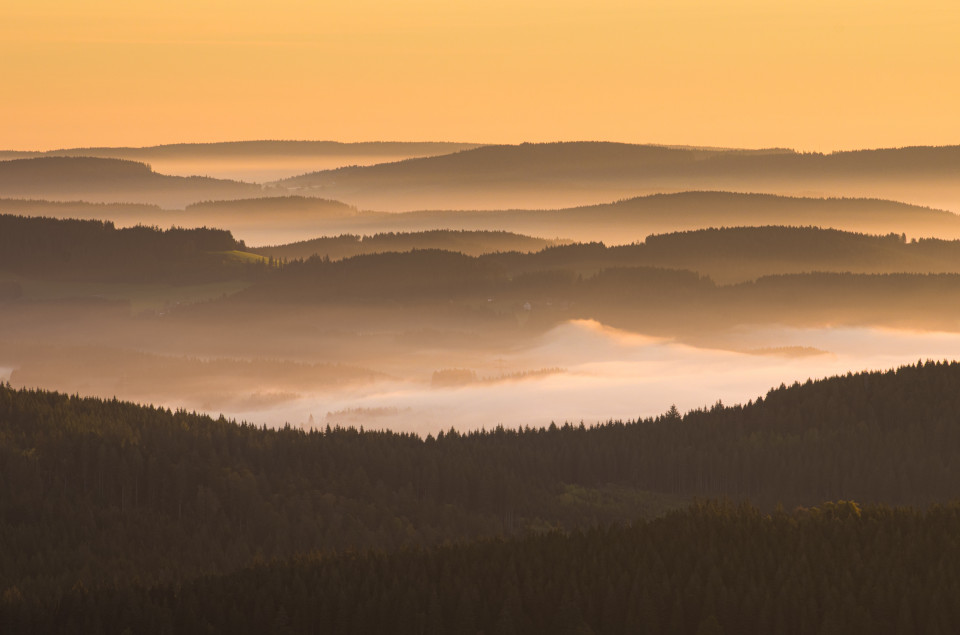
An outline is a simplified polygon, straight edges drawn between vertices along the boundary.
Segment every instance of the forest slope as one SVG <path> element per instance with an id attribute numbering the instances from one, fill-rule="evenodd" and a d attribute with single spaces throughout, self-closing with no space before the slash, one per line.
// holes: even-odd
<path id="1" fill-rule="evenodd" d="M 164 231 L 147 227 L 116 228 L 113 223 L 91 220 L 67 220 L 0 215 L 0 272 L 12 273 L 30 277 L 77 280 L 196 283 L 235 278 L 247 278 L 251 272 L 236 255 L 246 248 L 227 231 L 207 228 L 186 229 L 174 228 Z"/>
<path id="2" fill-rule="evenodd" d="M 544 329 L 571 319 L 591 319 L 635 331 L 671 335 L 722 329 L 738 324 L 774 323 L 809 326 L 829 324 L 906 326 L 927 329 L 956 330 L 960 302 L 960 274 L 808 272 L 766 276 L 733 285 L 717 285 L 711 278 L 686 270 L 629 263 L 631 248 L 624 248 L 626 263 L 617 263 L 618 248 L 607 249 L 600 245 L 569 245 L 531 254 L 491 254 L 477 258 L 433 249 L 367 255 L 329 262 L 317 258 L 291 262 L 268 278 L 204 310 L 211 315 L 228 316 L 241 307 L 253 314 L 274 306 L 298 310 L 347 304 L 368 307 L 420 307 L 433 312 L 435 305 L 458 306 L 494 320 L 514 321 L 513 316 L 522 311 L 527 328 Z M 762 260 L 754 264 L 763 270 Z M 576 265 L 578 253 L 584 258 Z"/>
<path id="3" fill-rule="evenodd" d="M 0 589 L 16 586 L 24 593 L 49 592 L 74 586 L 124 580 L 164 581 L 247 566 L 255 559 L 348 548 L 386 549 L 554 526 L 571 528 L 656 514 L 692 496 L 749 499 L 763 507 L 808 505 L 831 499 L 918 506 L 960 497 L 960 483 L 950 475 L 960 459 L 960 363 L 926 363 L 893 371 L 856 374 L 774 389 L 754 402 L 630 422 L 463 433 L 453 431 L 424 439 L 405 434 L 337 429 L 311 431 L 260 428 L 197 415 L 39 391 L 0 389 L 0 538 L 9 548 L 0 551 Z"/>
<path id="4" fill-rule="evenodd" d="M 379 552 L 327 557 L 310 557 L 255 567 L 232 575 L 202 578 L 177 586 L 121 588 L 91 593 L 74 589 L 60 601 L 24 601 L 11 592 L 0 610 L 12 623 L 32 625 L 34 633 L 86 632 L 189 633 L 356 633 L 427 634 L 484 632 L 497 635 L 591 633 L 614 635 L 639 632 L 702 635 L 720 633 L 759 635 L 949 633 L 960 618 L 955 599 L 960 590 L 958 569 L 950 564 L 960 559 L 960 507 L 956 503 L 923 511 L 838 501 L 811 508 L 765 515 L 750 506 L 703 504 L 650 521 L 565 534 L 556 533 L 452 545 L 427 551 Z"/>

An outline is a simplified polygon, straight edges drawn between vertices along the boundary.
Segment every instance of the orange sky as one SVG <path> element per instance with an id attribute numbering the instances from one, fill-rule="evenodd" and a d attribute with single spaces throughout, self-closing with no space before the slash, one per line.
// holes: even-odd
<path id="1" fill-rule="evenodd" d="M 322 0 L 167 0 L 163 2 L 100 0 L 3 0 L 0 13 L 0 149 L 42 149 L 90 145 L 129 145 L 246 139 L 429 140 L 504 142 L 584 139 L 748 147 L 785 146 L 808 150 L 960 143 L 960 4 L 954 0 L 724 0 L 603 0 L 591 2 L 523 0 L 343 0 L 335 5 Z"/>

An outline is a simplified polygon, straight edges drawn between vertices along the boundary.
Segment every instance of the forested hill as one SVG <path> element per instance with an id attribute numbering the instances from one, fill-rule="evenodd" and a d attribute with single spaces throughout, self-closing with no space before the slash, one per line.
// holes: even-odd
<path id="1" fill-rule="evenodd" d="M 10 152 L 0 151 L 0 158 L 47 156 L 114 158 L 141 161 L 156 159 L 209 157 L 252 160 L 291 156 L 321 156 L 326 155 L 349 156 L 407 155 L 411 156 L 441 154 L 474 148 L 479 144 L 448 142 L 363 142 L 347 143 L 328 141 L 253 140 L 215 143 L 181 143 L 142 147 L 88 147 L 61 149 L 39 152 Z"/>
<path id="2" fill-rule="evenodd" d="M 261 186 L 253 184 L 203 177 L 184 177 L 170 176 L 153 172 L 148 164 L 117 159 L 82 157 L 39 157 L 35 158 L 0 161 L 0 197 L 13 198 L 34 198 L 58 201 L 81 200 L 93 202 L 118 202 L 158 204 L 167 207 L 182 207 L 189 203 L 202 200 L 244 198 L 261 195 Z"/>
<path id="3" fill-rule="evenodd" d="M 275 222 L 282 219 L 298 219 L 305 222 L 313 218 L 338 218 L 357 214 L 356 208 L 334 200 L 297 196 L 276 196 L 245 199 L 196 202 L 185 207 L 183 218 L 200 218 L 206 222 L 214 220 L 221 220 L 226 223 L 236 220 L 259 220 L 263 222 Z"/>
<path id="4" fill-rule="evenodd" d="M 0 544 L 0 590 L 16 586 L 23 593 L 47 593 L 75 585 L 127 580 L 170 581 L 200 573 L 230 571 L 255 561 L 317 550 L 396 547 L 548 527 L 573 527 L 652 515 L 694 496 L 748 499 L 764 507 L 810 505 L 826 500 L 851 499 L 867 503 L 922 505 L 960 498 L 960 481 L 951 475 L 960 458 L 960 363 L 925 363 L 892 371 L 850 375 L 776 389 L 754 402 L 630 422 L 465 433 L 453 431 L 424 439 L 404 434 L 333 428 L 320 431 L 261 428 L 185 413 L 38 391 L 0 388 Z"/>
<path id="5" fill-rule="evenodd" d="M 148 204 L 114 203 L 92 203 L 81 201 L 51 201 L 36 199 L 10 198 L 1 198 L 0 203 L 0 213 L 15 215 L 69 219 L 116 220 L 125 219 L 151 218 L 160 214 L 161 210 L 159 206 Z"/>
<path id="6" fill-rule="evenodd" d="M 304 558 L 158 588 L 124 587 L 91 593 L 84 589 L 72 589 L 60 601 L 26 600 L 12 592 L 0 603 L 0 613 L 28 633 L 220 633 L 243 634 L 335 632 L 339 635 L 378 633 L 401 635 L 468 633 L 551 635 L 657 633 L 676 635 L 767 635 L 951 633 L 960 619 L 956 601 L 960 591 L 960 506 L 953 504 L 922 511 L 839 501 L 812 508 L 765 515 L 753 507 L 706 503 L 654 520 L 563 535 L 557 532 L 509 540 L 489 540 L 428 550 Z"/>
<path id="7" fill-rule="evenodd" d="M 287 263 L 279 272 L 221 301 L 189 310 L 224 319 L 281 305 L 292 310 L 337 306 L 398 307 L 429 311 L 438 306 L 458 307 L 479 319 L 517 326 L 516 314 L 525 312 L 524 328 L 547 329 L 568 320 L 590 319 L 629 330 L 674 336 L 726 329 L 734 325 L 764 322 L 805 326 L 832 324 L 905 326 L 953 331 L 960 304 L 960 274 L 867 274 L 816 272 L 766 276 L 735 285 L 718 285 L 710 278 L 688 270 L 649 266 L 621 266 L 603 259 L 622 253 L 627 261 L 637 254 L 626 248 L 621 252 L 598 245 L 570 245 L 531 254 L 495 254 L 476 258 L 436 249 L 363 255 L 332 262 L 317 258 Z M 731 278 L 750 273 L 735 260 L 713 262 L 730 269 L 720 269 Z M 752 263 L 746 254 L 743 259 L 757 272 L 765 267 L 762 259 Z M 810 270 L 807 265 L 787 262 L 786 270 Z M 570 266 L 579 260 L 585 267 Z"/>
<path id="8" fill-rule="evenodd" d="M 612 200 L 654 192 L 713 190 L 823 196 L 871 196 L 943 207 L 939 202 L 955 204 L 960 170 L 960 146 L 895 148 L 824 154 L 777 150 L 737 151 L 589 142 L 552 143 L 488 146 L 441 156 L 414 159 L 382 165 L 349 167 L 306 174 L 281 181 L 281 186 L 296 187 L 298 192 L 316 191 L 370 209 L 388 210 L 509 208 L 546 205 L 556 207 Z"/>
<path id="9" fill-rule="evenodd" d="M 852 176 L 885 174 L 892 177 L 907 174 L 954 175 L 960 167 L 960 146 L 909 147 L 823 153 L 800 153 L 783 149 L 746 150 L 674 147 L 603 142 L 555 142 L 512 145 L 490 145 L 432 157 L 418 158 L 390 164 L 348 167 L 294 177 L 283 182 L 303 186 L 326 182 L 323 177 L 335 178 L 339 184 L 421 182 L 443 185 L 453 182 L 483 181 L 512 182 L 548 177 L 584 179 L 655 175 L 663 177 L 750 174 L 785 176 L 820 175 L 838 179 Z"/>
<path id="10" fill-rule="evenodd" d="M 413 159 L 395 163 L 361 167 L 353 166 L 327 172 L 317 172 L 283 180 L 284 184 L 306 187 L 325 182 L 328 177 L 340 183 L 352 184 L 369 182 L 379 185 L 409 182 L 442 185 L 465 181 L 510 182 L 547 177 L 570 178 L 589 176 L 604 178 L 634 174 L 640 170 L 673 170 L 685 168 L 704 160 L 729 154 L 741 156 L 752 152 L 693 148 L 683 149 L 663 146 L 600 142 L 562 142 L 558 143 L 525 143 L 517 145 L 489 145 L 438 156 Z M 791 152 L 773 149 L 768 151 L 756 151 L 763 155 Z"/>
<path id="11" fill-rule="evenodd" d="M 224 254 L 244 249 L 244 245 L 236 241 L 228 231 L 206 228 L 161 230 L 145 227 L 117 229 L 111 222 L 88 220 L 67 220 L 0 215 L 0 270 L 30 277 L 45 277 L 66 280 L 96 279 L 109 281 L 178 282 L 217 279 L 239 275 L 237 263 Z"/>
<path id="12" fill-rule="evenodd" d="M 308 258 L 315 255 L 336 260 L 358 255 L 391 251 L 409 251 L 415 249 L 440 249 L 475 256 L 496 252 L 511 252 L 526 253 L 539 251 L 569 241 L 540 239 L 503 231 L 468 231 L 432 230 L 420 232 L 400 233 L 389 232 L 365 236 L 345 234 L 338 236 L 324 237 L 288 244 L 254 248 L 254 252 L 277 259 L 287 259 Z"/>
<path id="13" fill-rule="evenodd" d="M 499 262 L 512 272 L 565 268 L 585 273 L 615 266 L 653 266 L 689 269 L 710 277 L 719 283 L 740 282 L 774 274 L 820 271 L 870 273 L 960 273 L 960 241 L 932 239 L 907 240 L 904 235 L 892 234 L 881 236 L 812 227 L 752 226 L 716 228 L 650 235 L 642 243 L 606 247 L 601 244 L 578 244 L 545 249 L 533 256 L 504 254 L 487 256 L 487 260 Z"/>
<path id="14" fill-rule="evenodd" d="M 623 197 L 614 202 L 574 207 L 556 206 L 551 209 L 517 209 L 496 210 L 475 206 L 461 210 L 450 207 L 422 205 L 418 210 L 400 213 L 366 212 L 353 217 L 326 219 L 322 234 L 348 233 L 407 232 L 433 229 L 472 230 L 502 230 L 549 238 L 560 236 L 579 241 L 603 241 L 609 244 L 622 244 L 641 241 L 650 234 L 715 227 L 779 225 L 828 227 L 848 231 L 879 234 L 906 233 L 911 237 L 960 238 L 960 217 L 948 211 L 876 198 L 824 198 L 716 191 L 681 191 L 676 193 Z M 333 196 L 337 193 L 323 190 L 318 195 Z M 366 209 L 390 209 L 367 204 Z"/>

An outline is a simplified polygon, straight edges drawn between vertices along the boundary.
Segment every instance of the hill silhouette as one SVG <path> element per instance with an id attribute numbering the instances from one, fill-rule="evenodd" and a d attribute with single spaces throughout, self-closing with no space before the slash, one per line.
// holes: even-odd
<path id="1" fill-rule="evenodd" d="M 49 156 L 114 158 L 150 163 L 160 172 L 184 176 L 203 175 L 257 182 L 271 181 L 305 172 L 351 165 L 365 165 L 416 157 L 437 155 L 477 147 L 477 144 L 436 142 L 373 142 L 343 143 L 331 141 L 307 141 L 257 140 L 215 143 L 184 143 L 142 147 L 93 147 L 62 149 L 39 152 L 12 152 L 0 150 L 0 160 Z"/>
<path id="2" fill-rule="evenodd" d="M 880 199 L 811 198 L 709 191 L 651 195 L 591 206 L 544 210 L 435 210 L 398 213 L 361 212 L 352 217 L 332 218 L 317 223 L 314 229 L 325 235 L 428 231 L 434 229 L 483 231 L 506 231 L 550 239 L 560 236 L 581 242 L 600 241 L 613 245 L 642 241 L 651 234 L 717 227 L 778 225 L 789 226 L 813 226 L 876 234 L 905 233 L 910 237 L 960 238 L 960 216 L 946 211 Z"/>
<path id="3" fill-rule="evenodd" d="M 831 228 L 870 234 L 905 234 L 910 238 L 934 237 L 946 239 L 960 239 L 960 216 L 946 211 L 878 199 L 827 199 L 706 191 L 651 195 L 591 206 L 550 210 L 435 210 L 398 213 L 362 211 L 339 201 L 299 195 L 281 195 L 220 201 L 206 200 L 187 205 L 182 211 L 130 204 L 97 204 L 0 198 L 0 211 L 13 214 L 109 220 L 119 225 L 195 226 L 206 225 L 228 229 L 250 245 L 266 246 L 345 234 L 411 233 L 438 230 L 469 231 L 504 231 L 549 240 L 559 237 L 583 242 L 600 241 L 613 245 L 643 241 L 648 235 L 715 227 L 754 226 L 772 225 Z"/>
<path id="4" fill-rule="evenodd" d="M 252 272 L 228 254 L 244 250 L 244 244 L 235 241 L 229 231 L 203 228 L 191 229 L 174 228 L 164 231 L 145 227 L 117 228 L 110 222 L 90 220 L 68 220 L 0 215 L 0 271 L 35 277 L 72 281 L 91 280 L 118 282 L 203 282 L 249 276 Z"/>
<path id="5" fill-rule="evenodd" d="M 318 238 L 290 244 L 262 247 L 251 250 L 256 253 L 277 259 L 294 259 L 315 256 L 339 259 L 358 255 L 391 251 L 399 252 L 417 249 L 437 249 L 457 252 L 474 256 L 496 252 L 535 252 L 567 241 L 539 239 L 503 231 L 466 231 L 432 230 L 423 232 L 401 233 L 383 233 L 366 236 L 344 234 L 339 236 Z"/>
<path id="6" fill-rule="evenodd" d="M 777 149 L 754 151 L 718 150 L 589 142 L 569 142 L 507 146 L 487 146 L 443 156 L 409 160 L 387 165 L 345 168 L 302 175 L 280 181 L 278 185 L 343 200 L 365 208 L 399 212 L 418 209 L 541 208 L 588 204 L 651 193 L 696 190 L 748 191 L 780 194 L 855 197 L 872 196 L 940 207 L 960 212 L 960 146 L 897 148 L 830 153 L 799 153 Z"/>
<path id="7" fill-rule="evenodd" d="M 83 201 L 51 201 L 32 199 L 0 199 L 0 213 L 68 219 L 83 219 L 109 221 L 123 227 L 142 225 L 162 227 L 218 227 L 231 230 L 238 238 L 261 244 L 321 234 L 331 219 L 344 219 L 358 214 L 357 209 L 342 203 L 321 198 L 279 195 L 274 197 L 243 198 L 232 200 L 204 200 L 186 205 L 184 209 L 162 209 L 159 205 L 124 203 L 91 203 Z"/>
<path id="8" fill-rule="evenodd" d="M 357 215 L 356 208 L 337 201 L 322 198 L 295 196 L 274 196 L 223 201 L 203 201 L 189 205 L 182 211 L 170 211 L 162 217 L 169 222 L 190 226 L 203 225 L 228 228 L 240 238 L 252 244 L 262 245 L 321 235 L 328 223 L 344 221 Z"/>
<path id="9" fill-rule="evenodd" d="M 26 158 L 38 156 L 80 156 L 125 159 L 136 161 L 147 161 L 152 158 L 190 156 L 213 156 L 230 157 L 243 156 L 254 158 L 295 155 L 317 156 L 326 154 L 343 156 L 440 154 L 478 147 L 479 144 L 448 142 L 396 142 L 384 141 L 347 143 L 333 141 L 252 140 L 241 141 L 202 143 L 181 143 L 139 147 L 81 147 L 32 152 L 28 151 L 0 151 L 0 159 L 9 156 Z"/>
<path id="10" fill-rule="evenodd" d="M 472 319 L 486 320 L 493 332 L 512 324 L 517 334 L 515 316 L 521 313 L 529 335 L 571 320 L 594 320 L 631 331 L 679 337 L 722 331 L 740 324 L 775 324 L 807 327 L 871 325 L 955 331 L 957 313 L 960 309 L 960 273 L 876 273 L 820 272 L 807 267 L 818 259 L 793 261 L 793 273 L 763 276 L 736 284 L 717 285 L 711 278 L 693 271 L 636 262 L 658 262 L 644 254 L 644 246 L 607 249 L 601 245 L 568 245 L 530 254 L 491 254 L 477 257 L 437 250 L 362 255 L 331 262 L 318 258 L 288 262 L 281 270 L 230 297 L 203 308 L 223 321 L 235 316 L 260 315 L 269 307 L 284 307 L 293 312 L 346 305 L 373 318 L 388 307 L 403 308 L 434 320 L 456 321 L 456 317 L 441 318 L 438 305 L 470 312 Z M 719 259 L 711 264 L 734 279 L 746 271 L 741 262 Z M 902 252 L 910 253 L 914 245 L 889 236 Z M 882 253 L 884 238 L 863 240 Z M 761 259 L 747 265 L 763 271 L 768 261 Z M 940 261 L 950 268 L 950 254 Z"/>
<path id="11" fill-rule="evenodd" d="M 189 203 L 204 200 L 251 197 L 260 194 L 261 186 L 253 184 L 202 177 L 178 177 L 156 173 L 145 163 L 117 159 L 82 157 L 41 157 L 35 158 L 0 161 L 0 198 L 31 198 L 64 201 L 80 200 L 103 203 L 140 203 L 155 204 L 165 207 L 182 207 Z"/>
<path id="12" fill-rule="evenodd" d="M 891 234 L 882 236 L 811 227 L 759 226 L 746 227 L 712 228 L 648 236 L 642 243 L 607 247 L 599 243 L 565 245 L 545 249 L 532 256 L 506 254 L 487 257 L 502 264 L 513 274 L 548 269 L 567 269 L 586 274 L 617 266 L 650 266 L 689 269 L 710 277 L 721 284 L 751 280 L 767 275 L 819 271 L 862 273 L 960 273 L 960 242 L 935 239 L 906 240 L 903 235 Z"/>
<path id="13" fill-rule="evenodd" d="M 157 204 L 111 203 L 94 203 L 83 201 L 53 201 L 38 199 L 10 198 L 0 198 L 0 214 L 67 219 L 112 221 L 119 225 L 127 226 L 139 224 L 163 226 L 167 223 L 157 221 L 163 218 L 170 211 L 161 209 Z"/>

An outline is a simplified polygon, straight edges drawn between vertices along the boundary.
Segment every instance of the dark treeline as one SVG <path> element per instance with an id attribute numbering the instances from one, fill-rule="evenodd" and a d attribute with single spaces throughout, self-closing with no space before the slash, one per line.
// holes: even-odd
<path id="1" fill-rule="evenodd" d="M 230 253 L 246 248 L 227 231 L 211 229 L 116 228 L 112 223 L 0 215 L 0 271 L 24 277 L 68 281 L 189 283 L 235 280 L 258 282 L 224 303 L 215 302 L 202 310 L 223 317 L 235 317 L 237 303 L 260 309 L 267 304 L 331 306 L 353 303 L 372 308 L 387 304 L 420 310 L 439 305 L 507 326 L 523 313 L 523 324 L 535 329 L 548 328 L 569 319 L 595 319 L 614 326 L 680 336 L 744 323 L 773 322 L 801 325 L 830 323 L 899 325 L 953 330 L 960 304 L 960 242 L 929 239 L 906 241 L 902 235 L 873 236 L 813 228 L 747 227 L 650 236 L 644 244 L 608 247 L 600 243 L 558 245 L 532 253 L 506 252 L 474 256 L 434 248 L 368 254 L 336 260 L 316 257 L 292 260 L 275 269 L 259 255 Z M 479 243 L 495 249 L 502 238 L 516 246 L 513 235 L 430 232 L 419 234 L 384 234 L 360 240 L 350 235 L 318 240 L 343 249 L 404 249 L 435 240 L 467 252 Z M 23 285 L 7 279 L 0 289 L 0 301 L 30 296 Z M 735 284 L 716 284 L 714 272 L 721 281 L 746 280 Z"/>
<path id="2" fill-rule="evenodd" d="M 332 306 L 341 303 L 361 303 L 367 306 L 398 305 L 414 307 L 430 303 L 460 306 L 488 319 L 512 321 L 518 312 L 526 312 L 530 325 L 545 329 L 570 319 L 592 319 L 623 328 L 678 335 L 728 327 L 741 323 L 774 322 L 799 325 L 838 324 L 880 324 L 953 330 L 960 307 L 960 274 L 921 274 L 801 273 L 767 276 L 734 285 L 716 285 L 712 279 L 687 270 L 645 266 L 602 266 L 591 272 L 561 265 L 576 260 L 578 255 L 597 264 L 610 250 L 600 245 L 559 246 L 534 254 L 495 254 L 477 258 L 439 250 L 420 250 L 364 255 L 337 261 L 315 258 L 287 262 L 281 271 L 205 311 L 234 313 L 236 304 Z M 542 263 L 541 269 L 532 264 L 520 273 L 522 263 Z"/>
<path id="3" fill-rule="evenodd" d="M 184 210 L 184 217 L 201 216 L 206 219 L 215 218 L 228 223 L 232 220 L 253 217 L 266 222 L 271 220 L 293 216 L 307 220 L 314 218 L 353 216 L 359 211 L 354 207 L 338 201 L 321 198 L 297 196 L 273 196 L 247 199 L 203 201 L 187 205 Z"/>
<path id="4" fill-rule="evenodd" d="M 302 553 L 357 548 L 389 549 L 545 527 L 576 528 L 654 513 L 692 496 L 748 499 L 765 508 L 815 504 L 822 500 L 853 499 L 868 503 L 919 505 L 960 498 L 960 482 L 951 476 L 960 457 L 960 363 L 928 363 L 887 372 L 852 375 L 776 389 L 749 405 L 712 408 L 633 422 L 464 433 L 453 431 L 424 439 L 406 434 L 335 428 L 315 431 L 259 428 L 191 414 L 37 391 L 0 389 L 0 543 L 0 589 L 16 586 L 23 593 L 47 595 L 81 582 L 92 584 L 138 579 L 150 583 L 202 573 L 234 570 L 253 561 Z"/>
<path id="5" fill-rule="evenodd" d="M 763 276 L 812 272 L 903 273 L 960 273 L 960 241 L 925 239 L 906 241 L 902 233 L 879 236 L 810 227 L 765 226 L 699 230 L 649 236 L 644 243 L 609 247 L 601 243 L 566 244 L 505 232 L 435 230 L 409 233 L 381 233 L 370 236 L 344 235 L 249 250 L 277 260 L 290 260 L 293 266 L 285 277 L 297 279 L 351 277 L 362 269 L 375 277 L 392 274 L 373 270 L 412 267 L 444 268 L 454 261 L 438 251 L 452 251 L 479 258 L 478 265 L 458 265 L 462 269 L 486 268 L 505 280 L 550 269 L 587 277 L 609 268 L 653 267 L 691 270 L 722 283 L 753 280 Z M 149 264 L 181 270 L 208 267 L 213 259 L 197 257 L 199 253 L 247 249 L 226 230 L 174 228 L 165 232 L 144 227 L 116 229 L 112 222 L 66 220 L 0 215 L 0 267 L 20 273 L 49 273 L 63 268 L 70 275 L 114 278 L 118 275 L 149 275 Z M 221 202 L 198 205 L 195 209 L 227 215 L 241 214 L 234 206 L 269 204 L 270 198 L 251 201 Z M 284 205 L 300 206 L 300 199 L 278 198 L 277 214 L 283 214 Z M 182 213 L 165 212 L 166 220 L 196 216 L 192 209 Z M 324 267 L 324 260 L 354 258 L 350 264 Z M 384 252 L 409 252 L 418 249 L 419 255 L 373 257 Z M 345 207 L 338 203 L 316 199 L 315 205 Z M 468 277 L 459 288 L 469 291 L 472 282 Z M 422 288 L 431 285 L 429 277 L 417 284 Z M 371 282 L 353 279 L 361 287 Z"/>
<path id="6" fill-rule="evenodd" d="M 651 235 L 642 243 L 608 247 L 600 243 L 564 245 L 544 249 L 534 255 L 518 254 L 495 254 L 484 257 L 502 264 L 513 273 L 548 268 L 563 268 L 587 272 L 615 266 L 653 266 L 690 269 L 722 281 L 743 281 L 771 274 L 817 271 L 877 273 L 907 272 L 920 273 L 960 272 L 960 242 L 935 239 L 914 239 L 908 242 L 903 234 L 874 235 L 813 227 L 756 226 L 703 229 Z"/>
<path id="7" fill-rule="evenodd" d="M 741 278 L 753 278 L 772 273 L 812 271 L 905 272 L 960 272 L 960 241 L 925 239 L 906 241 L 904 234 L 874 235 L 813 227 L 760 226 L 716 228 L 651 235 L 642 243 L 608 247 L 600 243 L 557 244 L 557 242 L 504 232 L 437 230 L 418 232 L 389 232 L 366 236 L 348 234 L 318 238 L 291 244 L 256 248 L 256 253 L 280 259 L 305 259 L 314 255 L 336 259 L 369 253 L 418 249 L 442 249 L 477 256 L 502 265 L 512 274 L 548 268 L 565 268 L 577 271 L 591 271 L 614 266 L 656 266 L 692 269 L 707 275 L 737 272 Z"/>
<path id="8" fill-rule="evenodd" d="M 255 248 L 250 251 L 281 260 L 304 259 L 315 256 L 337 260 L 358 255 L 391 251 L 409 251 L 415 249 L 441 249 L 475 256 L 496 252 L 536 252 L 557 244 L 562 241 L 536 238 L 503 231 L 430 230 L 419 232 L 388 232 L 365 236 L 350 234 L 318 238 L 289 244 Z"/>
<path id="9" fill-rule="evenodd" d="M 164 587 L 120 587 L 93 592 L 76 587 L 60 598 L 30 598 L 9 590 L 0 601 L 0 612 L 15 633 L 33 633 L 268 633 L 515 634 L 519 633 L 625 635 L 629 633 L 776 635 L 839 634 L 899 635 L 952 632 L 960 619 L 960 588 L 960 506 L 952 504 L 923 511 L 841 502 L 767 515 L 747 505 L 703 504 L 653 520 L 565 534 L 556 532 L 509 540 L 488 540 L 433 549 L 323 557 L 306 557 Z"/>
<path id="10" fill-rule="evenodd" d="M 0 269 L 18 274 L 67 280 L 137 281 L 191 282 L 241 277 L 246 274 L 233 259 L 218 253 L 244 249 L 243 243 L 236 241 L 228 231 L 204 228 L 191 229 L 173 228 L 165 231 L 148 227 L 116 228 L 113 223 L 93 220 L 67 220 L 0 215 Z"/>
<path id="11" fill-rule="evenodd" d="M 436 229 L 506 231 L 550 238 L 559 236 L 580 241 L 605 241 L 613 245 L 641 241 L 651 234 L 725 226 L 763 226 L 826 227 L 873 234 L 906 233 L 910 236 L 932 236 L 960 239 L 960 217 L 948 211 L 875 198 L 805 198 L 764 194 L 717 191 L 715 186 L 705 191 L 680 191 L 676 193 L 621 197 L 614 202 L 573 207 L 559 205 L 546 209 L 541 201 L 535 209 L 501 208 L 479 208 L 475 206 L 442 207 L 422 205 L 404 213 L 365 212 L 349 217 L 328 217 L 310 229 L 318 235 L 335 235 L 343 233 L 372 234 L 385 231 L 408 232 Z M 389 209 L 389 200 L 378 201 L 385 206 L 373 204 L 362 208 Z M 332 192 L 321 188 L 317 195 L 332 196 Z M 690 185 L 679 184 L 677 189 L 688 190 Z"/>
<path id="12" fill-rule="evenodd" d="M 114 203 L 92 203 L 81 201 L 51 201 L 32 199 L 2 198 L 0 202 L 0 212 L 7 214 L 61 218 L 102 220 L 106 218 L 155 214 L 161 210 L 160 206 L 148 204 Z"/>

